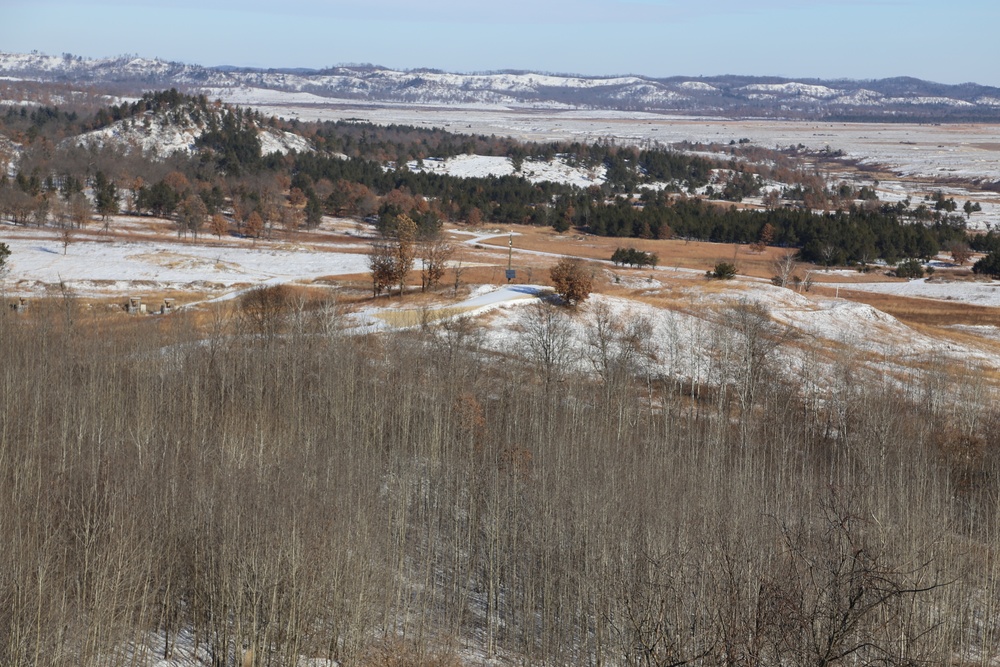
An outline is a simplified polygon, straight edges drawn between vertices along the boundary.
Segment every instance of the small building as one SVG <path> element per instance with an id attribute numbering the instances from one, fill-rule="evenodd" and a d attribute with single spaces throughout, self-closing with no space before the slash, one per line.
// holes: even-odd
<path id="1" fill-rule="evenodd" d="M 160 309 L 160 314 L 166 314 L 174 312 L 176 307 L 174 298 L 164 298 L 163 303 Z"/>
<path id="2" fill-rule="evenodd" d="M 128 297 L 128 301 L 125 306 L 126 312 L 130 314 L 144 314 L 147 312 L 146 305 L 142 301 L 142 297 L 138 296 Z"/>
<path id="3" fill-rule="evenodd" d="M 24 312 L 28 307 L 28 298 L 23 296 L 18 298 L 18 300 L 10 304 L 10 308 L 14 311 L 18 313 Z"/>

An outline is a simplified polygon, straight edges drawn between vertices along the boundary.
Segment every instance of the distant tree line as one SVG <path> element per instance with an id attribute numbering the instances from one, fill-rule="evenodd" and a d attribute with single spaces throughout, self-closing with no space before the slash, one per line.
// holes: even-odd
<path id="1" fill-rule="evenodd" d="M 828 265 L 855 263 L 865 264 L 881 258 L 891 263 L 906 257 L 931 258 L 950 243 L 966 238 L 964 220 L 951 219 L 927 225 L 909 223 L 891 209 L 874 211 L 858 208 L 826 214 L 817 214 L 804 209 L 784 208 L 769 210 L 745 210 L 715 205 L 696 198 L 668 201 L 658 198 L 639 205 L 621 198 L 611 204 L 591 204 L 585 215 L 587 229 L 596 234 L 608 236 L 654 238 L 678 237 L 715 242 L 748 244 L 757 242 L 765 226 L 770 225 L 773 232 L 772 245 L 799 248 L 803 260 Z"/>

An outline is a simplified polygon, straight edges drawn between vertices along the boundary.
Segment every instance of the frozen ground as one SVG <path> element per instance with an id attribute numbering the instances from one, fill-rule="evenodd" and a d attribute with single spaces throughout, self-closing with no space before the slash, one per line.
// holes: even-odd
<path id="1" fill-rule="evenodd" d="M 916 279 L 905 282 L 843 283 L 823 283 L 823 287 L 838 287 L 844 290 L 852 290 L 911 297 L 918 297 L 954 301 L 976 305 L 995 307 L 1000 307 L 1000 282 L 960 281 L 947 281 L 936 279 Z"/>
<path id="2" fill-rule="evenodd" d="M 611 313 L 614 321 L 623 327 L 642 321 L 649 326 L 640 354 L 634 359 L 638 373 L 713 385 L 727 380 L 739 363 L 741 335 L 732 320 L 733 309 L 752 302 L 765 305 L 774 323 L 774 333 L 785 340 L 771 358 L 775 370 L 823 391 L 834 376 L 834 365 L 848 359 L 873 376 L 897 378 L 921 374 L 925 366 L 945 359 L 971 370 L 1000 370 L 1000 358 L 993 343 L 961 344 L 920 333 L 871 306 L 840 300 L 816 299 L 761 283 L 737 283 L 718 292 L 706 292 L 690 287 L 682 306 L 658 307 L 648 301 L 594 294 L 565 324 L 568 347 L 563 353 L 567 365 L 585 371 L 595 371 L 594 329 L 597 314 L 602 307 Z M 514 302 L 485 316 L 482 341 L 484 348 L 530 358 L 538 325 L 528 301 Z M 657 289 L 645 291 L 644 296 L 656 296 Z"/>
<path id="3" fill-rule="evenodd" d="M 552 293 L 551 288 L 537 285 L 507 285 L 497 289 L 492 286 L 484 286 L 475 291 L 474 295 L 453 307 L 460 309 L 473 309 L 480 313 L 493 306 L 516 301 L 537 299 L 541 295 Z"/>
<path id="4" fill-rule="evenodd" d="M 325 276 L 367 272 L 366 255 L 318 250 L 307 246 L 262 243 L 256 247 L 148 241 L 138 242 L 80 240 L 70 244 L 65 253 L 62 244 L 53 236 L 37 238 L 10 237 L 3 240 L 11 247 L 10 270 L 5 282 L 8 293 L 29 294 L 45 291 L 61 282 L 83 294 L 123 293 L 138 289 L 214 291 L 238 284 L 307 280 Z"/>
<path id="5" fill-rule="evenodd" d="M 545 286 L 521 284 L 504 286 L 484 285 L 477 287 L 467 299 L 456 303 L 433 307 L 411 308 L 404 303 L 388 304 L 384 301 L 351 313 L 348 330 L 358 333 L 368 333 L 398 329 L 411 328 L 458 318 L 474 317 L 500 308 L 538 301 L 540 297 L 551 293 L 552 289 Z"/>
<path id="6" fill-rule="evenodd" d="M 203 636 L 199 646 L 195 636 L 189 631 L 185 630 L 171 637 L 172 646 L 167 657 L 163 657 L 164 638 L 162 633 L 151 633 L 146 640 L 139 645 L 130 645 L 121 649 L 115 660 L 108 660 L 113 664 L 128 664 L 137 667 L 208 667 L 213 664 L 212 655 L 205 643 Z M 296 667 L 337 667 L 338 663 L 325 658 L 299 656 L 295 663 Z M 237 653 L 243 652 L 234 650 L 226 664 L 246 664 Z"/>

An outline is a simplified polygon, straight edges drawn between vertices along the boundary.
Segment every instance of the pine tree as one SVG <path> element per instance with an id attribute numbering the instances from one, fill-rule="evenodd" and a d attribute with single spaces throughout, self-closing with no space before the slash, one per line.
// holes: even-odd
<path id="1" fill-rule="evenodd" d="M 103 220 L 107 221 L 109 216 L 117 214 L 119 210 L 118 194 L 116 185 L 112 180 L 108 179 L 102 171 L 98 171 L 95 176 L 94 181 L 94 194 L 96 209 L 97 213 L 101 215 Z"/>
<path id="2" fill-rule="evenodd" d="M 8 245 L 5 243 L 0 242 L 0 277 L 2 277 L 7 269 L 7 261 L 11 254 L 11 251 Z"/>
<path id="3" fill-rule="evenodd" d="M 323 209 L 319 199 L 314 193 L 310 193 L 305 208 L 305 213 L 306 227 L 309 229 L 314 229 L 319 226 L 322 220 Z"/>

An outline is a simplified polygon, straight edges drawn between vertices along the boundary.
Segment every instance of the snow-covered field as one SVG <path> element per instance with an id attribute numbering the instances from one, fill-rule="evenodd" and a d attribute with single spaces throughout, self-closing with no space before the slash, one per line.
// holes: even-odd
<path id="1" fill-rule="evenodd" d="M 987 282 L 951 281 L 924 278 L 901 282 L 841 283 L 823 283 L 823 287 L 835 287 L 840 289 L 880 293 L 908 297 L 916 297 L 945 300 L 984 306 L 1000 307 L 1000 282 L 994 281 Z"/>
<path id="2" fill-rule="evenodd" d="M 240 284 L 278 283 L 365 272 L 367 268 L 365 255 L 323 250 L 302 246 L 262 243 L 256 247 L 215 244 L 173 243 L 161 241 L 135 242 L 82 240 L 70 244 L 65 253 L 62 244 L 53 236 L 37 238 L 4 237 L 12 252 L 9 262 L 10 270 L 5 282 L 8 293 L 28 295 L 45 291 L 62 283 L 82 294 L 120 294 L 138 289 L 218 291 Z"/>

